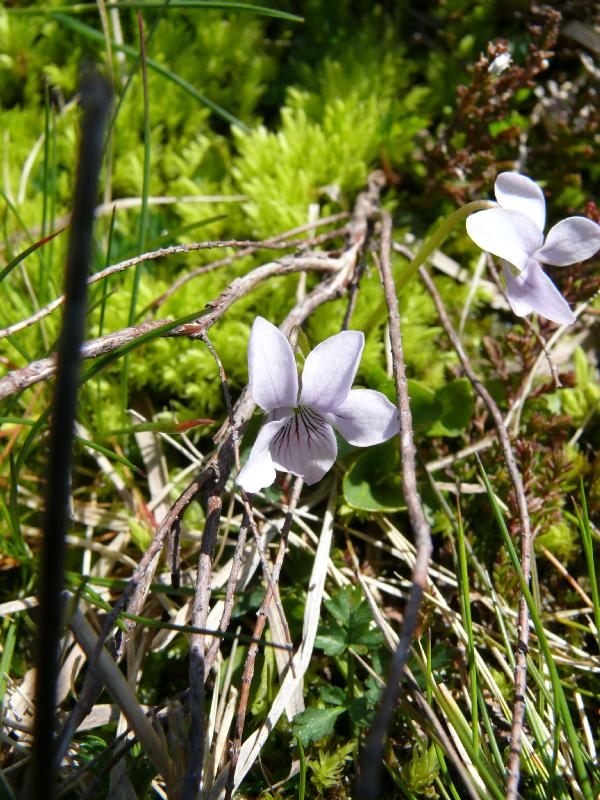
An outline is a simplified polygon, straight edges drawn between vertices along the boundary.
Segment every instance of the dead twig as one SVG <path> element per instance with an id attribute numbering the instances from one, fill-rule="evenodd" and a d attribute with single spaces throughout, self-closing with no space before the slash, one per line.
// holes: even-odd
<path id="1" fill-rule="evenodd" d="M 95 667 L 107 636 L 113 627 L 120 612 L 126 605 L 131 614 L 142 607 L 145 594 L 143 587 L 147 589 L 154 573 L 151 566 L 156 564 L 166 538 L 173 525 L 181 518 L 185 510 L 202 489 L 212 473 L 207 470 L 191 482 L 173 506 L 155 533 L 152 541 L 142 557 L 121 597 L 105 620 L 93 655 L 88 661 L 88 669 L 78 701 L 61 730 L 59 737 L 57 760 L 62 759 L 78 726 L 89 713 L 103 686 L 102 680 L 96 673 Z M 112 646 L 117 662 L 123 654 L 128 632 L 118 632 Z M 126 629 L 130 633 L 135 623 L 129 622 Z"/>
<path id="2" fill-rule="evenodd" d="M 405 610 L 400 638 L 392 660 L 385 689 L 362 755 L 360 773 L 357 780 L 355 797 L 365 800 L 376 800 L 379 796 L 379 777 L 385 739 L 391 723 L 409 650 L 417 625 L 422 598 L 427 584 L 427 576 L 432 547 L 430 529 L 425 517 L 417 486 L 416 471 L 416 458 L 405 364 L 403 355 L 399 311 L 390 260 L 392 223 L 390 213 L 382 212 L 381 256 L 379 265 L 388 312 L 390 338 L 398 407 L 400 419 L 400 447 L 402 467 L 402 485 L 408 513 L 415 539 L 416 555 L 412 577 L 412 584 Z"/>
<path id="3" fill-rule="evenodd" d="M 183 276 L 163 295 L 151 304 L 154 309 L 161 304 L 179 288 L 193 278 L 263 249 L 274 250 L 315 246 L 344 234 L 345 228 L 336 231 L 326 232 L 309 239 L 284 240 L 289 236 L 308 230 L 308 226 L 301 226 L 270 239 L 262 241 L 240 240 L 221 240 L 175 245 L 147 252 L 106 267 L 87 278 L 87 286 L 145 262 L 163 259 L 169 256 L 211 249 L 220 249 L 238 247 L 245 249 L 227 258 L 199 268 Z M 0 339 L 17 333 L 39 322 L 62 305 L 65 301 L 65 295 L 61 295 L 37 311 L 29 317 L 4 328 L 0 328 Z M 317 225 L 322 226 L 346 217 L 348 213 L 344 213 L 320 219 Z M 313 224 L 311 228 L 317 227 Z"/>
<path id="4" fill-rule="evenodd" d="M 166 319 L 149 321 L 102 336 L 84 343 L 81 348 L 81 359 L 95 358 L 104 355 L 132 342 L 149 333 L 164 331 L 157 334 L 169 337 L 182 336 L 192 338 L 199 337 L 211 327 L 235 302 L 248 294 L 260 283 L 268 278 L 285 275 L 304 270 L 338 273 L 343 273 L 354 256 L 351 249 L 344 252 L 339 258 L 319 257 L 286 257 L 280 260 L 261 265 L 245 275 L 236 279 L 213 301 L 208 304 L 209 310 L 195 322 L 176 326 Z M 56 354 L 33 362 L 27 366 L 10 372 L 0 380 L 0 400 L 39 382 L 50 379 L 56 373 Z"/>
<path id="5" fill-rule="evenodd" d="M 530 579 L 531 529 L 526 497 L 522 479 L 516 461 L 504 420 L 498 407 L 486 388 L 476 375 L 459 338 L 450 321 L 439 293 L 427 271 L 421 266 L 419 273 L 434 302 L 442 325 L 458 356 L 465 374 L 489 410 L 497 430 L 504 457 L 514 490 L 519 516 L 521 532 L 521 566 L 527 585 Z M 506 800 L 517 800 L 520 775 L 520 760 L 522 731 L 524 722 L 529 630 L 529 611 L 522 592 L 519 603 L 518 622 L 518 642 L 516 651 L 514 683 L 515 691 L 510 739 L 510 753 L 507 766 Z"/>
<path id="6" fill-rule="evenodd" d="M 151 302 L 149 306 L 154 312 L 184 285 L 194 279 L 222 267 L 227 266 L 245 257 L 256 253 L 259 249 L 279 249 L 297 247 L 303 251 L 344 235 L 347 229 L 343 228 L 332 231 L 328 231 L 307 239 L 299 239 L 281 242 L 281 237 L 276 237 L 265 242 L 265 248 L 258 246 L 247 247 L 229 256 L 201 266 L 180 276 L 163 294 Z M 307 225 L 294 229 L 294 233 L 302 232 L 303 229 L 308 229 Z M 334 217 L 324 218 L 331 221 Z"/>

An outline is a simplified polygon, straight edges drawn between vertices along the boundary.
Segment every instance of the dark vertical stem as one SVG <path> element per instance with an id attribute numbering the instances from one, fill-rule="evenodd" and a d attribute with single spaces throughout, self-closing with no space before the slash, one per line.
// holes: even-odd
<path id="1" fill-rule="evenodd" d="M 81 101 L 83 109 L 78 171 L 74 195 L 70 238 L 67 256 L 65 280 L 65 303 L 62 327 L 57 350 L 57 375 L 54 393 L 48 466 L 46 510 L 40 566 L 40 576 L 36 698 L 34 730 L 32 797 L 49 800 L 55 796 L 57 765 L 54 760 L 56 685 L 59 667 L 59 649 L 63 608 L 61 597 L 64 579 L 65 537 L 69 520 L 68 508 L 70 492 L 72 455 L 71 451 L 75 421 L 77 393 L 80 376 L 81 346 L 84 338 L 87 304 L 87 274 L 92 255 L 92 237 L 97 188 L 102 159 L 104 130 L 111 102 L 111 91 L 105 80 L 93 72 L 82 78 Z"/>

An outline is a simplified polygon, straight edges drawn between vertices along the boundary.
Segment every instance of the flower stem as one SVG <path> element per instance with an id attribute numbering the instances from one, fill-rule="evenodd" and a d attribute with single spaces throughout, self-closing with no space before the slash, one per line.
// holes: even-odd
<path id="1" fill-rule="evenodd" d="M 443 242 L 455 226 L 471 214 L 478 211 L 495 207 L 496 203 L 486 200 L 477 200 L 469 203 L 459 208 L 447 217 L 427 240 L 409 263 L 405 265 L 398 275 L 394 276 L 396 291 L 398 295 L 429 257 Z M 385 301 L 382 300 L 369 319 L 364 329 L 367 336 L 385 316 Z"/>

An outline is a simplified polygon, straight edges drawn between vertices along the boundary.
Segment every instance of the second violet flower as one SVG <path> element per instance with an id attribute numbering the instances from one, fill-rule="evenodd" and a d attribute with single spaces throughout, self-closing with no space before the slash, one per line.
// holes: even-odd
<path id="1" fill-rule="evenodd" d="M 351 390 L 364 347 L 364 334 L 359 331 L 344 331 L 323 341 L 308 354 L 299 383 L 294 354 L 286 338 L 275 326 L 260 316 L 253 323 L 248 348 L 249 389 L 254 400 L 267 414 L 267 420 L 259 432 L 247 462 L 238 476 L 238 484 L 248 492 L 255 492 L 272 484 L 278 470 L 300 476 L 310 485 L 319 481 L 334 464 L 337 454 L 337 445 L 333 427 L 352 445 L 367 446 L 382 443 L 399 432 L 397 408 L 380 392 L 366 389 Z"/>
<path id="2" fill-rule="evenodd" d="M 573 323 L 575 317 L 568 304 L 543 269 L 543 264 L 565 266 L 589 259 L 600 247 L 600 226 L 591 220 L 580 216 L 566 218 L 552 227 L 544 240 L 546 211 L 544 195 L 539 185 L 529 178 L 520 174 L 506 172 L 498 175 L 495 184 L 495 195 L 499 206 L 472 214 L 466 224 L 468 236 L 482 249 L 505 260 L 503 272 L 509 304 L 517 316 L 525 316 L 533 311 L 556 323 Z"/>

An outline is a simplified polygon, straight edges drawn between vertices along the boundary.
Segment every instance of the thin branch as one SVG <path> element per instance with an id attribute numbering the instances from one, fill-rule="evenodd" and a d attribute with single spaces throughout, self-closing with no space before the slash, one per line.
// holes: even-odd
<path id="1" fill-rule="evenodd" d="M 91 285 L 112 275 L 126 270 L 145 262 L 162 259 L 172 255 L 189 253 L 201 250 L 243 247 L 243 250 L 229 257 L 197 269 L 183 276 L 163 295 L 152 303 L 152 307 L 158 307 L 178 288 L 193 278 L 263 249 L 271 250 L 286 249 L 293 247 L 300 247 L 304 248 L 320 244 L 343 234 L 346 228 L 324 233 L 310 239 L 283 240 L 284 237 L 301 232 L 307 226 L 301 226 L 286 233 L 265 241 L 237 240 L 223 240 L 175 245 L 144 253 L 126 260 L 108 266 L 87 278 L 87 284 Z M 0 339 L 17 333 L 40 321 L 62 305 L 66 296 L 61 295 L 29 317 L 4 328 L 0 328 Z M 347 215 L 335 215 L 320 220 L 319 224 L 323 225 Z"/>
<path id="2" fill-rule="evenodd" d="M 235 302 L 248 294 L 260 283 L 268 278 L 281 276 L 304 270 L 310 270 L 328 272 L 344 272 L 353 253 L 349 249 L 338 258 L 295 257 L 285 257 L 279 261 L 263 264 L 245 275 L 236 279 L 213 301 L 207 304 L 210 310 L 195 322 L 171 328 L 162 335 L 169 337 L 184 336 L 192 338 L 197 337 L 209 329 Z M 94 358 L 104 355 L 134 341 L 147 334 L 168 326 L 170 321 L 165 319 L 146 322 L 87 341 L 81 346 L 81 355 L 83 359 Z M 50 379 L 56 373 L 56 354 L 31 363 L 25 367 L 13 370 L 0 379 L 0 400 L 42 381 Z"/>
<path id="3" fill-rule="evenodd" d="M 217 630 L 221 632 L 225 632 L 229 625 L 233 611 L 235 591 L 237 586 L 241 569 L 243 565 L 243 558 L 249 524 L 246 513 L 244 512 L 232 560 L 232 564 L 226 587 L 223 609 Z M 208 674 L 217 656 L 221 642 L 219 638 L 215 637 L 212 641 L 205 656 L 205 672 Z"/>
<path id="4" fill-rule="evenodd" d="M 196 800 L 200 795 L 206 733 L 204 721 L 205 717 L 205 691 L 204 684 L 207 676 L 204 659 L 205 649 L 205 637 L 200 634 L 192 634 L 190 644 L 189 682 L 190 731 L 188 766 L 184 777 L 182 796 L 183 800 Z M 206 503 L 206 520 L 203 532 L 198 564 L 196 588 L 192 605 L 191 621 L 194 626 L 205 627 L 208 618 L 211 590 L 212 563 L 220 524 L 224 478 L 220 477 L 210 483 Z"/>
<path id="5" fill-rule="evenodd" d="M 416 471 L 416 458 L 405 364 L 403 354 L 399 310 L 390 259 L 392 222 L 389 213 L 382 212 L 382 223 L 380 270 L 388 313 L 395 383 L 400 420 L 400 447 L 402 466 L 402 485 L 408 513 L 415 540 L 416 554 L 412 577 L 412 584 L 405 610 L 400 638 L 392 659 L 385 690 L 362 754 L 360 773 L 357 780 L 355 796 L 361 800 L 377 800 L 379 796 L 380 770 L 386 736 L 390 727 L 410 647 L 417 625 L 422 598 L 427 584 L 428 568 L 432 549 L 430 528 L 425 517 L 417 486 Z"/>
<path id="6" fill-rule="evenodd" d="M 441 323 L 457 354 L 466 375 L 490 412 L 497 430 L 509 474 L 512 482 L 519 514 L 521 533 L 521 566 L 526 582 L 530 580 L 531 529 L 526 497 L 521 475 L 519 471 L 504 420 L 498 407 L 486 388 L 474 372 L 469 359 L 447 314 L 441 297 L 430 276 L 424 268 L 420 268 L 419 273 L 435 304 Z M 527 659 L 529 632 L 529 611 L 524 597 L 521 593 L 518 616 L 518 642 L 515 663 L 515 692 L 510 740 L 510 753 L 507 766 L 508 775 L 506 789 L 506 800 L 517 800 L 520 775 L 520 761 L 522 732 L 524 721 L 527 672 Z"/>
<path id="7" fill-rule="evenodd" d="M 184 285 L 194 279 L 222 267 L 227 266 L 249 255 L 256 253 L 261 248 L 258 246 L 245 248 L 229 256 L 201 266 L 180 276 L 164 293 L 151 302 L 149 306 L 154 312 Z M 328 231 L 308 239 L 299 239 L 277 244 L 277 238 L 264 243 L 270 247 L 285 248 L 295 246 L 304 250 L 321 244 L 344 235 L 347 228 L 343 228 L 332 231 Z"/>

